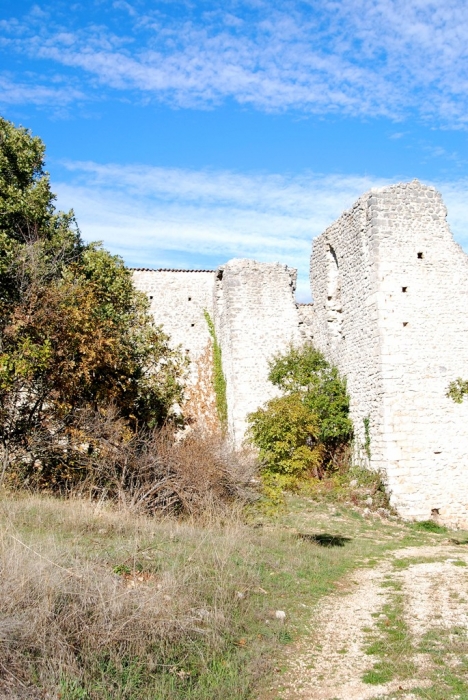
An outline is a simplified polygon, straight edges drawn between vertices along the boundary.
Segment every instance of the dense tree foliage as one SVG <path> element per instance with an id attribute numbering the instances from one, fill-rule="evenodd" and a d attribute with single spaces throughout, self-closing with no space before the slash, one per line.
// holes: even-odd
<path id="1" fill-rule="evenodd" d="M 328 468 L 333 468 L 352 436 L 352 424 L 349 417 L 349 401 L 344 380 L 340 377 L 337 369 L 329 364 L 320 352 L 309 344 L 298 348 L 291 347 L 287 353 L 275 357 L 270 364 L 269 380 L 282 391 L 283 395 L 269 401 L 266 405 L 249 416 L 250 434 L 253 443 L 259 448 L 265 480 L 269 483 L 274 482 L 282 486 L 292 486 L 305 477 L 321 477 Z"/>
<path id="2" fill-rule="evenodd" d="M 152 322 L 146 297 L 134 289 L 130 273 L 120 258 L 111 255 L 98 244 L 83 244 L 73 213 L 56 212 L 48 175 L 44 169 L 44 144 L 27 130 L 0 118 L 0 443 L 2 447 L 3 471 L 13 467 L 20 476 L 30 478 L 35 470 L 58 483 L 65 474 L 68 479 L 78 456 L 92 444 L 89 416 L 91 411 L 102 413 L 110 407 L 128 432 L 160 425 L 171 415 L 173 405 L 181 399 L 181 381 L 185 365 L 180 355 L 168 346 L 168 337 Z"/>
<path id="3" fill-rule="evenodd" d="M 288 394 L 295 393 L 300 396 L 304 405 L 317 417 L 319 428 L 318 441 L 324 446 L 326 453 L 331 454 L 335 448 L 349 440 L 352 434 L 352 426 L 349 416 L 349 397 L 346 390 L 346 384 L 339 374 L 337 368 L 330 365 L 325 359 L 323 355 L 311 345 L 307 344 L 299 348 L 291 348 L 288 353 L 275 357 L 271 364 L 269 378 L 273 384 Z"/>

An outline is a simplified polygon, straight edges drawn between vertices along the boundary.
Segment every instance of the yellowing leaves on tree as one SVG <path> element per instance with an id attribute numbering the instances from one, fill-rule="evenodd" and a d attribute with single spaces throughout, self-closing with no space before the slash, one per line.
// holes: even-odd
<path id="1" fill-rule="evenodd" d="M 307 474 L 316 476 L 317 470 L 322 458 L 322 447 L 316 443 L 319 432 L 318 418 L 308 410 L 298 398 L 297 394 L 291 394 L 286 396 L 275 398 L 269 401 L 266 406 L 251 414 L 250 418 L 251 426 L 251 434 L 255 443 L 259 448 L 261 461 L 267 464 L 270 472 L 285 477 L 285 482 L 295 480 L 299 477 Z"/>
<path id="2" fill-rule="evenodd" d="M 267 402 L 265 406 L 249 416 L 251 442 L 257 446 L 262 466 L 262 478 L 272 497 L 275 488 L 291 488 L 310 478 L 321 478 L 327 469 L 333 469 L 339 456 L 352 437 L 352 426 L 349 416 L 349 401 L 345 383 L 337 372 L 313 346 L 306 344 L 299 348 L 291 347 L 286 353 L 278 355 L 270 362 L 269 380 L 282 391 L 283 395 Z"/>
<path id="3" fill-rule="evenodd" d="M 160 426 L 171 417 L 174 405 L 181 400 L 186 360 L 169 346 L 169 338 L 153 322 L 146 297 L 133 287 L 131 274 L 119 257 L 111 255 L 98 244 L 84 244 L 72 213 L 56 212 L 48 175 L 44 169 L 44 144 L 26 130 L 0 118 L 0 442 L 2 471 L 7 472 L 14 465 L 17 479 L 32 480 L 37 464 L 44 485 L 81 479 L 83 444 L 95 444 L 84 426 L 83 415 L 111 408 L 122 427 L 121 433 Z"/>

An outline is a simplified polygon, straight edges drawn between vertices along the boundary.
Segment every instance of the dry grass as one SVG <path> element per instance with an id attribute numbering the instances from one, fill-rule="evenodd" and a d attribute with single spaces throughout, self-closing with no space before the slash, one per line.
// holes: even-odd
<path id="1" fill-rule="evenodd" d="M 255 462 L 249 455 L 233 454 L 222 434 L 189 433 L 182 438 L 169 428 L 129 435 L 111 410 L 105 415 L 85 415 L 93 442 L 78 449 L 78 459 L 68 461 L 67 471 L 57 472 L 51 480 L 44 479 L 43 467 L 27 481 L 31 496 L 20 490 L 1 499 L 0 597 L 5 602 L 0 619 L 0 691 L 12 697 L 59 697 L 69 700 L 112 698 L 180 697 L 189 683 L 196 687 L 191 697 L 211 697 L 197 680 L 224 655 L 242 600 L 237 593 L 249 586 L 253 570 L 247 566 L 231 566 L 240 545 L 246 558 L 250 558 L 242 533 L 245 529 L 241 516 L 243 506 L 257 497 L 254 485 Z M 45 490 L 66 493 L 67 501 L 38 495 Z M 173 515 L 184 516 L 185 522 L 174 520 Z"/>
<path id="2" fill-rule="evenodd" d="M 363 519 L 357 512 L 298 497 L 288 498 L 288 508 L 274 517 L 259 514 L 248 525 L 238 509 L 211 511 L 202 518 L 151 517 L 108 502 L 77 498 L 64 500 L 43 495 L 30 495 L 0 491 L 0 697 L 12 699 L 113 700 L 246 700 L 259 696 L 261 686 L 277 687 L 278 670 L 269 682 L 268 671 L 279 667 L 282 648 L 306 632 L 311 610 L 347 571 L 392 548 L 436 536 L 397 523 Z M 286 620 L 276 618 L 276 610 L 286 611 Z"/>
<path id="3" fill-rule="evenodd" d="M 229 563 L 243 538 L 241 522 L 232 515 L 227 526 L 215 530 L 172 520 L 158 522 L 79 501 L 65 502 L 33 496 L 1 501 L 2 534 L 0 541 L 1 570 L 0 593 L 2 608 L 0 631 L 0 692 L 11 697 L 28 697 L 31 688 L 35 688 L 33 697 L 56 697 L 59 687 L 63 698 L 172 697 L 170 686 L 175 688 L 222 652 L 240 601 L 237 592 L 252 584 L 246 567 L 240 566 L 235 577 Z M 152 674 L 157 678 L 162 666 L 172 672 L 147 695 L 143 684 L 149 682 Z M 195 648 L 200 657 L 197 670 L 192 656 Z M 104 538 L 108 556 L 101 551 Z"/>

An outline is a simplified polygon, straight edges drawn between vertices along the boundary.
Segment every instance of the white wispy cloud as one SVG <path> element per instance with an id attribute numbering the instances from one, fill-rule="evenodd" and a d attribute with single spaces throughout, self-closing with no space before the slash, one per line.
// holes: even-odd
<path id="1" fill-rule="evenodd" d="M 68 172 L 67 180 L 55 186 L 59 196 L 58 204 L 63 208 L 74 208 L 85 240 L 102 240 L 110 250 L 123 256 L 128 264 L 134 266 L 163 267 L 211 268 L 233 257 L 246 257 L 264 261 L 281 261 L 298 269 L 298 296 L 302 301 L 309 297 L 308 269 L 312 238 L 318 235 L 362 194 L 373 186 L 381 186 L 388 181 L 370 177 L 340 175 L 328 176 L 306 173 L 292 177 L 264 173 L 246 174 L 223 171 L 194 171 L 179 169 L 72 162 L 65 164 Z M 468 180 L 449 183 L 435 183 L 442 192 L 449 209 L 449 217 L 456 239 L 462 244 L 468 245 L 468 231 L 464 228 L 468 217 Z"/>
<path id="2" fill-rule="evenodd" d="M 63 107 L 84 98 L 84 94 L 80 90 L 64 85 L 55 86 L 46 84 L 38 84 L 35 82 L 15 81 L 11 76 L 0 73 L 0 106 L 15 104 L 54 105 L 54 108 Z"/>
<path id="3" fill-rule="evenodd" d="M 262 110 L 302 110 L 307 112 L 381 116 L 397 119 L 413 112 L 460 126 L 466 125 L 468 108 L 468 5 L 462 0 L 312 0 L 301 2 L 227 1 L 220 11 L 218 3 L 205 2 L 197 14 L 187 3 L 171 14 L 174 3 L 144 10 L 127 2 L 113 2 L 114 24 L 109 26 L 89 24 L 79 29 L 63 20 L 60 27 L 52 15 L 28 17 L 28 23 L 3 24 L 4 46 L 79 71 L 89 90 L 96 90 L 94 82 L 117 91 L 134 91 L 180 106 L 212 106 L 229 98 Z"/>

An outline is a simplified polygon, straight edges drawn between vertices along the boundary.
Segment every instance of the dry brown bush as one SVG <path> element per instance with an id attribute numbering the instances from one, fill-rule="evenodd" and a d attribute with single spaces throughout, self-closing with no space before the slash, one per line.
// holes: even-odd
<path id="1" fill-rule="evenodd" d="M 11 487 L 26 488 L 30 491 L 53 491 L 62 494 L 112 501 L 127 509 L 151 514 L 157 512 L 195 515 L 209 511 L 229 508 L 233 503 L 242 504 L 256 498 L 255 476 L 257 468 L 255 456 L 249 451 L 234 451 L 222 432 L 182 431 L 171 424 L 152 431 L 144 429 L 132 432 L 119 417 L 116 408 L 110 405 L 106 411 L 97 412 L 85 410 L 80 414 L 74 448 L 59 441 L 51 446 L 50 436 L 42 432 L 32 434 L 29 439 L 31 457 L 26 466 L 27 479 L 23 478 L 21 465 L 16 465 L 7 476 L 7 484 Z M 87 436 L 80 442 L 79 435 Z"/>
<path id="2" fill-rule="evenodd" d="M 95 498 L 111 499 L 127 509 L 148 513 L 173 513 L 195 515 L 214 509 L 225 509 L 235 502 L 241 504 L 255 499 L 257 495 L 255 484 L 256 460 L 250 452 L 233 452 L 222 433 L 205 433 L 193 431 L 182 437 L 169 426 L 153 432 L 141 432 L 117 442 L 107 442 L 105 448 L 101 448 L 93 460 L 93 468 L 88 470 L 88 477 L 77 487 L 80 493 L 89 493 Z"/>

